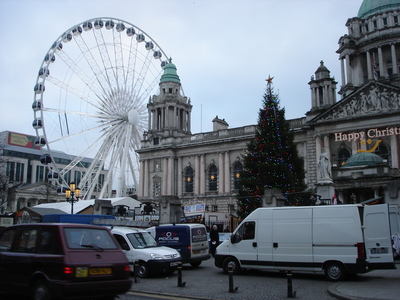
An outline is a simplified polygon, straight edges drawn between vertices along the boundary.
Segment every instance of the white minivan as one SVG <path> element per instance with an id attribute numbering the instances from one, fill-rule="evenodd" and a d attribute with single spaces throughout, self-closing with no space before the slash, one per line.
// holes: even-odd
<path id="1" fill-rule="evenodd" d="M 254 211 L 242 221 L 240 225 L 233 233 L 230 240 L 225 241 L 217 247 L 215 258 L 215 266 L 223 268 L 226 273 L 230 268 L 233 273 L 239 273 L 241 269 L 278 270 L 283 271 L 290 269 L 296 271 L 324 272 L 327 279 L 334 281 L 342 280 L 346 274 L 364 273 L 374 269 L 395 269 L 391 237 L 389 217 L 389 208 L 387 204 L 365 206 L 361 205 L 343 205 L 259 208 Z"/>
<path id="2" fill-rule="evenodd" d="M 153 275 L 169 274 L 174 272 L 177 268 L 178 264 L 181 260 L 181 256 L 177 250 L 163 246 L 159 246 L 150 233 L 143 229 L 130 227 L 113 227 L 111 231 L 125 253 L 130 265 L 131 271 L 134 272 L 134 265 L 138 260 L 138 273 L 139 277 L 146 277 Z"/>

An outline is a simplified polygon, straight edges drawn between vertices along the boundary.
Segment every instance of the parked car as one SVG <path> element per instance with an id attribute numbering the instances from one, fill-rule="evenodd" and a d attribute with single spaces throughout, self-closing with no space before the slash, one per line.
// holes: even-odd
<path id="1" fill-rule="evenodd" d="M 148 277 L 152 275 L 171 274 L 177 269 L 178 264 L 181 260 L 181 256 L 177 250 L 163 246 L 159 246 L 151 234 L 144 229 L 128 227 L 114 227 L 111 231 L 125 253 L 130 264 L 131 271 L 134 272 L 134 265 L 137 260 L 138 264 L 138 273 L 139 277 Z"/>
<path id="2" fill-rule="evenodd" d="M 130 272 L 128 260 L 116 241 L 112 236 L 108 228 L 99 226 L 79 224 L 30 223 L 32 224 L 15 225 L 5 228 L 0 235 L 0 292 L 24 296 L 30 296 L 34 299 L 112 299 L 119 294 L 123 294 L 129 290 L 131 285 Z"/>

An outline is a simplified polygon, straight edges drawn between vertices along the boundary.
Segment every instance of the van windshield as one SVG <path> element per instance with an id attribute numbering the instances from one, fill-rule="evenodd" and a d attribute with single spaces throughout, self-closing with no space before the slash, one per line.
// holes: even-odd
<path id="1" fill-rule="evenodd" d="M 117 249 L 118 247 L 112 238 L 109 232 L 105 229 L 100 229 L 78 228 L 74 227 L 72 228 L 64 228 L 64 230 L 68 246 L 71 249 L 93 249 L 97 250 L 110 249 Z"/>
<path id="2" fill-rule="evenodd" d="M 136 233 L 133 233 L 127 234 L 127 236 L 133 246 L 137 249 L 147 248 L 154 247 L 158 247 L 157 243 L 150 233 L 146 232 L 140 232 Z"/>

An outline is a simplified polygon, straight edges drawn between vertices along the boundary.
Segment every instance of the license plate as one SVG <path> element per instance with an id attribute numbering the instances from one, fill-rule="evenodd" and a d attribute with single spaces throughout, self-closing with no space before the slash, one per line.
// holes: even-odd
<path id="1" fill-rule="evenodd" d="M 89 274 L 92 275 L 108 275 L 112 274 L 112 272 L 111 268 L 90 268 L 89 270 Z"/>
<path id="2" fill-rule="evenodd" d="M 371 254 L 387 254 L 388 252 L 388 248 L 372 248 L 371 250 Z"/>
<path id="3" fill-rule="evenodd" d="M 201 252 L 201 250 L 193 250 L 192 253 L 195 254 L 200 254 Z"/>
<path id="4" fill-rule="evenodd" d="M 75 276 L 80 278 L 84 277 L 88 277 L 88 268 L 86 267 L 77 267 L 75 272 Z"/>
<path id="5" fill-rule="evenodd" d="M 170 265 L 172 267 L 176 266 L 180 263 L 178 262 L 171 262 Z"/>

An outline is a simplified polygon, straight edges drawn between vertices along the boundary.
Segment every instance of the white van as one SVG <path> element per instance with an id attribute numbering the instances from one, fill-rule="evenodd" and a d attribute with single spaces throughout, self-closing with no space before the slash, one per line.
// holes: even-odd
<path id="1" fill-rule="evenodd" d="M 215 257 L 215 265 L 227 272 L 230 266 L 233 273 L 239 273 L 241 268 L 267 270 L 293 270 L 317 272 L 324 271 L 327 279 L 334 281 L 342 280 L 346 274 L 364 273 L 374 269 L 395 269 L 392 247 L 389 219 L 389 209 L 387 204 L 366 206 L 358 205 L 342 205 L 318 206 L 258 208 L 246 217 L 232 235 L 230 240 L 224 241 L 217 249 Z"/>
<path id="2" fill-rule="evenodd" d="M 139 261 L 139 266 L 138 273 L 139 277 L 147 277 L 151 275 L 162 274 L 169 274 L 174 272 L 177 268 L 178 264 L 181 260 L 181 257 L 178 251 L 169 247 L 159 246 L 155 240 L 146 230 L 132 227 L 115 227 L 111 229 L 111 231 L 125 253 L 130 265 L 131 271 L 134 272 L 134 265 L 136 261 Z"/>

